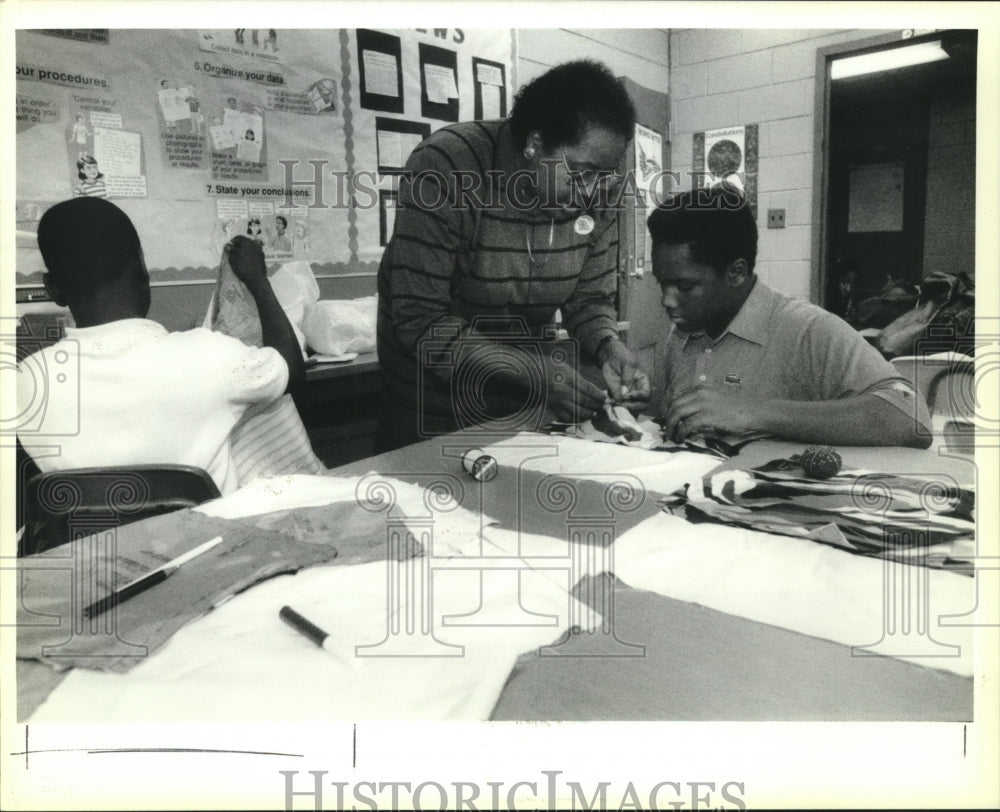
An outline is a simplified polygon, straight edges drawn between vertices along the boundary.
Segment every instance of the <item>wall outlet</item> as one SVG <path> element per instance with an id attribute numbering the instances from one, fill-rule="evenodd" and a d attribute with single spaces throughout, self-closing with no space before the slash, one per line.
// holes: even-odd
<path id="1" fill-rule="evenodd" d="M 769 209 L 767 214 L 768 216 L 767 225 L 769 229 L 781 229 L 785 228 L 785 209 Z"/>

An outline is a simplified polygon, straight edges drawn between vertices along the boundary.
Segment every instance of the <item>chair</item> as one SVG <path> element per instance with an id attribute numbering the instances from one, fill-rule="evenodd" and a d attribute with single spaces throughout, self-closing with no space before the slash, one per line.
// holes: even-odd
<path id="1" fill-rule="evenodd" d="M 920 356 L 895 357 L 891 362 L 899 374 L 907 378 L 926 402 L 932 418 L 935 435 L 945 441 L 946 447 L 958 449 L 966 446 L 975 429 L 976 413 L 976 393 L 975 362 L 973 358 L 951 352 Z"/>
<path id="2" fill-rule="evenodd" d="M 27 481 L 25 499 L 25 523 L 18 556 L 30 555 L 92 534 L 153 516 L 198 505 L 221 495 L 217 486 L 207 472 L 198 467 L 176 464 L 143 465 L 83 468 L 36 474 Z"/>

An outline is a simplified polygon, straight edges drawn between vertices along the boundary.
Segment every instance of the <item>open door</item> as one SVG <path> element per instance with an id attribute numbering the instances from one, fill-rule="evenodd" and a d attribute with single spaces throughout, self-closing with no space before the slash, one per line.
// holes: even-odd
<path id="1" fill-rule="evenodd" d="M 815 215 L 819 273 L 813 287 L 814 298 L 858 327 L 880 328 L 913 305 L 904 295 L 933 272 L 974 274 L 976 74 L 977 31 L 971 29 L 888 35 L 819 49 L 820 73 L 824 83 L 817 117 L 818 143 L 822 144 L 819 211 Z"/>

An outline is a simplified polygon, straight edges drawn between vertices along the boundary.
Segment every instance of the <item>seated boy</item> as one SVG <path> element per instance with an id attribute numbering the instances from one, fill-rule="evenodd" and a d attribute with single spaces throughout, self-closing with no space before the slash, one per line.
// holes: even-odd
<path id="1" fill-rule="evenodd" d="M 61 341 L 40 351 L 43 359 L 26 359 L 19 368 L 19 413 L 26 414 L 36 394 L 24 365 L 31 362 L 34 369 L 66 369 L 79 379 L 62 398 L 47 392 L 38 430 L 19 438 L 42 472 L 84 467 L 165 463 L 194 465 L 207 471 L 224 495 L 239 486 L 230 451 L 229 433 L 249 406 L 278 398 L 304 380 L 303 358 L 296 336 L 269 283 L 262 248 L 250 238 L 237 236 L 226 247 L 230 267 L 251 293 L 259 310 L 264 348 L 249 347 L 238 340 L 203 328 L 169 333 L 162 325 L 146 318 L 150 305 L 150 284 L 138 235 L 128 216 L 109 201 L 97 198 L 79 198 L 56 204 L 43 215 L 38 226 L 38 243 L 48 272 L 42 280 L 55 303 L 69 307 L 75 322 Z M 65 426 L 79 426 L 67 436 Z"/>
<path id="2" fill-rule="evenodd" d="M 758 236 L 755 220 L 744 197 L 733 187 L 725 185 L 682 194 L 655 210 L 647 220 L 652 240 L 653 272 L 661 287 L 662 303 L 672 323 L 666 346 L 666 392 L 660 411 L 668 437 L 680 442 L 689 436 L 708 433 L 761 433 L 803 442 L 874 446 L 893 445 L 927 447 L 932 439 L 927 408 L 908 381 L 841 318 L 814 305 L 771 291 L 754 273 Z"/>

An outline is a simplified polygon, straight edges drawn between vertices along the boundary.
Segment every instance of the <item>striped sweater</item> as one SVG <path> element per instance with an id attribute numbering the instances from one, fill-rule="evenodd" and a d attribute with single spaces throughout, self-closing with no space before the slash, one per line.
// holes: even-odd
<path id="1" fill-rule="evenodd" d="M 574 230 L 575 217 L 560 211 L 515 205 L 529 198 L 527 188 L 510 181 L 523 164 L 505 121 L 462 123 L 445 127 L 424 140 L 411 154 L 401 183 L 394 232 L 381 261 L 378 277 L 378 351 L 384 386 L 380 429 L 382 450 L 477 422 L 461 404 L 470 394 L 459 390 L 468 382 L 461 372 L 462 361 L 489 336 L 522 346 L 530 355 L 539 346 L 513 337 L 550 335 L 556 309 L 561 309 L 564 324 L 579 349 L 579 360 L 591 359 L 600 340 L 616 331 L 618 224 L 614 212 L 598 214 L 595 230 L 583 236 Z M 513 410 L 508 393 L 486 391 L 486 410 L 491 415 Z M 475 195 L 461 192 L 475 188 Z"/>

